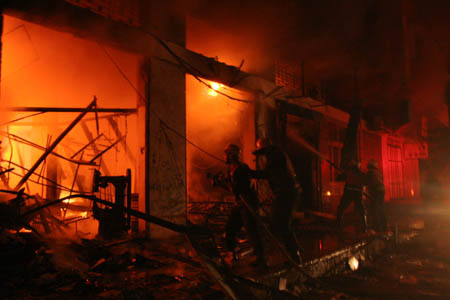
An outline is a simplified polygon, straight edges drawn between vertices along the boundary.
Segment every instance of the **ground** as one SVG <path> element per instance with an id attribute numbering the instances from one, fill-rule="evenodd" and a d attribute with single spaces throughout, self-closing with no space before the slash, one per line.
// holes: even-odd
<path id="1" fill-rule="evenodd" d="M 227 299 L 210 274 L 205 272 L 194 250 L 185 238 L 172 240 L 168 243 L 131 238 L 116 241 L 80 240 L 40 240 L 30 233 L 18 234 L 4 230 L 0 235 L 0 261 L 3 269 L 0 275 L 0 299 L 16 300 L 21 299 L 171 299 Z M 342 273 L 311 280 L 298 289 L 300 299 L 409 299 L 448 299 L 450 294 L 450 242 L 447 238 L 450 234 L 450 215 L 424 214 L 420 207 L 407 208 L 401 207 L 402 215 L 391 216 L 391 224 L 404 232 L 414 232 L 413 238 L 403 243 L 395 243 L 392 238 L 386 249 L 378 256 L 362 258 L 357 271 L 346 270 Z M 325 255 L 342 246 L 333 229 L 323 224 L 306 224 L 300 237 L 303 247 L 310 253 L 305 253 L 306 260 Z M 241 259 L 230 269 L 245 277 L 256 271 L 248 264 L 253 259 L 245 242 L 241 246 Z M 281 258 L 275 259 L 272 254 L 266 273 L 274 271 L 282 262 Z M 357 233 L 350 231 L 345 233 L 346 245 L 359 239 Z M 227 262 L 226 252 L 221 251 Z M 288 299 L 271 297 L 268 299 Z"/>
<path id="2" fill-rule="evenodd" d="M 354 272 L 349 269 L 345 273 L 320 279 L 318 283 L 320 288 L 312 289 L 304 298 L 309 299 L 409 299 L 449 299 L 450 295 L 450 242 L 448 238 L 450 233 L 450 227 L 447 219 L 440 218 L 425 228 L 417 237 L 403 244 L 391 247 L 383 254 L 370 260 L 362 261 L 358 270 Z"/>

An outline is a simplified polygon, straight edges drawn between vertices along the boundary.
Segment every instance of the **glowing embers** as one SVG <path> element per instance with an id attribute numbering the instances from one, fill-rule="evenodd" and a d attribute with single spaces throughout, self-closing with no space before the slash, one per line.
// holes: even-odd
<path id="1" fill-rule="evenodd" d="M 223 85 L 216 82 L 211 82 L 210 85 L 210 89 L 208 89 L 208 95 L 215 97 L 219 94 L 215 91 L 218 91 L 221 87 L 222 89 Z"/>
<path id="2" fill-rule="evenodd" d="M 89 216 L 88 211 L 77 211 L 65 208 L 60 208 L 61 214 L 61 218 L 66 220 L 67 219 L 71 220 L 74 219 L 85 219 L 89 218 Z"/>
<path id="3" fill-rule="evenodd" d="M 348 264 L 350 268 L 352 271 L 356 271 L 357 270 L 359 266 L 359 262 L 357 258 L 354 256 L 353 256 L 348 259 Z"/>
<path id="4" fill-rule="evenodd" d="M 85 199 L 79 198 L 70 198 L 62 201 L 63 206 L 60 208 L 61 218 L 63 220 L 79 220 L 86 219 L 90 217 L 88 210 L 89 207 Z M 65 191 L 61 193 L 61 198 L 66 197 L 70 195 L 70 193 Z"/>

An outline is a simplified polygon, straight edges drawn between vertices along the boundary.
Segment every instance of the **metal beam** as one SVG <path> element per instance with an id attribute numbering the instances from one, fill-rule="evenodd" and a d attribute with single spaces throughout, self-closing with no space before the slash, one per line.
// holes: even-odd
<path id="1" fill-rule="evenodd" d="M 87 112 L 110 113 L 124 113 L 133 114 L 137 113 L 137 108 L 93 108 L 85 109 L 87 108 L 67 107 L 68 108 L 62 107 L 6 107 L 6 110 L 10 111 L 21 112 L 66 112 L 70 113 L 83 112 Z"/>
<path id="2" fill-rule="evenodd" d="M 94 97 L 94 100 L 86 107 L 84 111 L 79 114 L 77 118 L 75 118 L 72 122 L 58 137 L 47 149 L 35 163 L 29 170 L 25 175 L 19 182 L 13 190 L 17 190 L 24 184 L 37 168 L 56 147 L 59 143 L 75 126 L 85 115 L 88 111 L 93 109 L 92 108 L 96 105 L 96 100 Z"/>

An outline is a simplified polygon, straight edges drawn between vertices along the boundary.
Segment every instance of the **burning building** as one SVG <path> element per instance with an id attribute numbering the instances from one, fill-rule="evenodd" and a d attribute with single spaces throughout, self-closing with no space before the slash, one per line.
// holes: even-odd
<path id="1" fill-rule="evenodd" d="M 186 40 L 182 10 L 170 5 L 153 6 L 135 1 L 124 4 L 119 1 L 106 2 L 86 1 L 49 1 L 38 4 L 8 1 L 4 8 L 2 60 L 2 102 L 5 119 L 10 121 L 4 124 L 3 160 L 5 169 L 16 166 L 5 182 L 10 187 L 15 186 L 63 128 L 95 97 L 96 105 L 88 114 L 33 172 L 25 187 L 28 193 L 40 193 L 43 198 L 57 199 L 75 192 L 91 192 L 92 168 L 96 168 L 106 176 L 122 176 L 129 168 L 132 175 L 131 192 L 137 209 L 179 223 L 187 221 L 189 208 L 213 201 L 228 202 L 209 187 L 205 174 L 223 169 L 222 151 L 229 142 L 239 144 L 243 149 L 243 158 L 251 167 L 257 167 L 251 152 L 258 137 L 268 136 L 285 148 L 293 162 L 304 192 L 300 210 L 325 210 L 333 213 L 343 185 L 335 180 L 338 171 L 331 164 L 339 165 L 348 114 L 325 103 L 326 90 L 305 86 L 304 65 L 294 68 L 282 62 L 276 63 L 275 82 L 243 72 L 242 67 L 233 67 L 183 48 L 200 49 L 205 42 L 196 37 L 198 28 L 206 24 L 188 18 L 188 34 Z M 420 193 L 418 159 L 426 157 L 426 144 L 418 135 L 403 137 L 401 131 L 372 130 L 363 122 L 359 135 L 359 159 L 364 163 L 374 158 L 382 167 L 387 189 L 386 200 L 410 198 L 417 198 Z M 303 145 L 295 142 L 298 138 L 327 158 L 319 157 Z M 209 40 L 220 43 L 220 31 L 215 35 L 210 35 Z M 139 230 L 149 232 L 150 228 L 142 223 Z M 178 22 L 169 25 L 168 18 Z M 66 208 L 62 207 L 63 215 L 67 216 Z M 79 216 L 86 216 L 86 211 L 81 211 Z"/>
<path id="2" fill-rule="evenodd" d="M 233 43 L 235 28 L 223 30 L 228 24 L 211 25 L 211 18 L 221 19 L 220 12 L 214 11 L 209 18 L 202 18 L 202 8 L 185 19 L 186 5 L 174 0 L 164 4 L 155 1 L 51 0 L 34 1 L 8 0 L 2 2 L 1 89 L 2 138 L 1 177 L 2 189 L 27 194 L 26 205 L 35 207 L 56 201 L 49 209 L 49 216 L 69 226 L 71 233 L 83 238 L 108 237 L 129 232 L 154 239 L 174 237 L 174 232 L 180 233 L 193 222 L 211 225 L 225 215 L 234 202 L 234 195 L 213 189 L 207 175 L 225 171 L 224 149 L 230 142 L 241 147 L 243 161 L 256 170 L 260 164 L 252 154 L 257 138 L 268 137 L 286 152 L 291 160 L 303 192 L 295 210 L 325 212 L 334 215 L 345 184 L 338 180 L 351 104 L 368 97 L 357 132 L 356 155 L 364 168 L 369 160 L 377 161 L 383 175 L 387 202 L 421 202 L 421 160 L 428 158 L 427 121 L 416 106 L 407 114 L 411 101 L 402 101 L 408 94 L 389 80 L 398 75 L 361 63 L 370 71 L 358 73 L 355 68 L 345 74 L 345 85 L 336 79 L 320 79 L 320 74 L 331 74 L 340 68 L 338 61 L 362 60 L 357 49 L 325 62 L 315 57 L 302 63 L 290 52 L 274 53 L 275 43 L 246 28 L 248 44 L 269 44 L 272 48 L 266 51 L 240 48 Z M 387 44 L 381 43 L 380 57 L 386 55 L 389 61 L 401 60 L 399 74 L 411 85 L 411 49 L 405 46 L 398 57 L 389 53 Z M 372 98 L 379 86 L 363 89 L 357 81 L 369 81 L 377 77 L 388 86 L 386 101 L 395 93 L 396 102 L 386 110 Z M 408 18 L 400 13 L 403 27 L 396 27 L 395 34 L 409 38 Z M 39 231 L 52 232 L 46 217 L 42 216 L 33 223 Z M 258 182 L 257 187 L 262 202 L 270 202 L 271 196 L 264 183 Z M 376 18 L 381 8 L 373 3 L 364 19 Z M 325 48 L 316 44 L 303 47 L 304 55 Z M 368 40 L 374 44 L 378 37 L 368 36 Z M 247 60 L 253 58 L 248 64 L 239 56 L 242 52 Z M 112 202 L 122 207 L 117 213 Z M 375 29 L 366 23 L 368 33 Z M 347 93 L 345 101 L 341 101 L 343 91 Z M 272 7 L 261 5 L 264 12 Z M 71 197 L 82 194 L 86 197 Z"/>

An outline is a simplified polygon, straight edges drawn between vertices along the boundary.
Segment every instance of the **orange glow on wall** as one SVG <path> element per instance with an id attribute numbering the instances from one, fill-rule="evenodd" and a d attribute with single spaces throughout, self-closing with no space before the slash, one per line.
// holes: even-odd
<path id="1" fill-rule="evenodd" d="M 4 26 L 1 72 L 2 76 L 0 107 L 85 107 L 96 95 L 99 108 L 136 108 L 139 99 L 133 87 L 120 73 L 104 51 L 108 53 L 135 86 L 138 86 L 139 58 L 135 55 L 82 39 L 44 27 L 5 15 Z M 9 142 L 6 133 L 13 134 L 39 145 L 45 147 L 50 139 L 55 139 L 78 114 L 74 113 L 45 113 L 0 127 L 2 142 L 2 160 L 8 160 L 11 156 L 14 163 L 29 168 L 43 152 L 21 143 Z M 136 115 L 114 117 L 110 120 L 105 118 L 99 119 L 99 130 L 106 138 L 98 141 L 103 145 L 110 145 L 119 138 L 111 124 L 115 122 L 121 135 L 126 135 L 125 143 L 120 143 L 101 158 L 107 166 L 109 175 L 122 174 L 130 166 L 133 170 L 138 151 L 137 119 Z M 79 149 L 88 143 L 90 138 L 83 129 L 82 124 L 89 130 L 93 139 L 97 136 L 95 116 L 89 113 L 83 119 L 61 142 L 54 151 L 68 158 Z M 58 160 L 61 184 L 71 187 L 73 179 L 73 166 Z M 2 109 L 2 123 L 33 114 L 29 112 L 7 112 Z M 23 175 L 23 170 L 17 168 L 13 171 L 18 175 L 10 174 L 10 183 L 14 187 L 19 175 Z M 79 173 L 86 183 L 92 170 L 81 166 Z M 32 193 L 41 193 L 41 188 L 30 182 L 28 186 Z M 84 155 L 84 160 L 90 160 L 88 152 L 94 150 L 90 146 Z M 33 180 L 37 181 L 37 177 L 31 176 Z M 97 150 L 105 149 L 100 145 Z M 46 171 L 39 169 L 37 173 Z"/>
<path id="2" fill-rule="evenodd" d="M 219 94 L 213 89 L 209 89 L 208 91 L 208 95 L 211 96 L 215 97 Z"/>
<path id="3" fill-rule="evenodd" d="M 5 15 L 4 20 L 4 33 L 2 37 L 1 92 L 0 138 L 2 142 L 0 163 L 2 168 L 15 168 L 7 174 L 7 182 L 0 181 L 2 188 L 13 188 L 42 154 L 46 146 L 56 139 L 78 115 L 78 113 L 57 113 L 13 112 L 2 109 L 6 107 L 27 107 L 84 108 L 96 95 L 98 108 L 136 108 L 139 102 L 139 98 L 134 87 L 138 86 L 140 62 L 139 56 L 64 33 Z M 138 130 L 138 119 L 136 114 L 126 115 L 99 113 L 98 132 L 94 113 L 88 113 L 55 148 L 53 152 L 69 158 L 93 139 L 101 135 L 94 146 L 87 147 L 82 154 L 77 155 L 72 159 L 88 161 L 98 153 L 122 138 L 122 140 L 96 160 L 102 173 L 106 175 L 122 175 L 128 167 L 132 169 L 133 187 L 137 186 L 137 170 L 140 164 L 139 144 L 145 133 Z M 26 194 L 39 194 L 42 198 L 53 197 L 62 197 L 69 194 L 68 190 L 73 189 L 77 192 L 91 192 L 92 186 L 93 166 L 77 165 L 50 154 L 24 185 Z M 91 202 L 71 199 L 70 203 L 62 203 L 69 207 L 64 214 L 66 218 L 73 213 L 83 218 L 90 217 L 86 211 L 70 211 L 70 204 L 87 206 Z M 93 223 L 81 222 L 77 225 L 79 230 L 84 226 L 83 232 L 96 233 L 97 222 L 91 219 Z M 59 191 L 54 194 L 49 192 L 48 186 Z M 28 117 L 16 122 L 8 122 L 27 116 Z M 25 140 L 19 142 L 14 136 Z"/>
<path id="4" fill-rule="evenodd" d="M 206 177 L 207 173 L 216 173 L 220 171 L 226 171 L 226 166 L 224 162 L 224 150 L 228 143 L 234 143 L 242 147 L 242 159 L 251 166 L 254 159 L 250 152 L 255 149 L 254 130 L 254 115 L 253 104 L 234 101 L 221 94 L 217 93 L 213 88 L 220 89 L 221 93 L 241 99 L 252 100 L 251 95 L 214 82 L 208 82 L 211 88 L 206 87 L 192 76 L 186 75 L 186 130 L 188 140 L 215 157 L 215 159 L 187 142 L 187 181 L 188 203 L 198 201 L 209 201 L 215 199 L 222 199 L 227 196 L 223 189 L 213 188 Z M 208 95 L 215 97 L 213 102 Z M 212 96 L 210 92 L 215 92 Z"/>
<path id="5" fill-rule="evenodd" d="M 217 91 L 218 90 L 219 90 L 222 85 L 216 82 L 211 82 L 211 85 L 212 89 Z"/>
<path id="6" fill-rule="evenodd" d="M 219 94 L 215 91 L 217 91 L 223 87 L 223 85 L 216 82 L 211 82 L 210 85 L 211 88 L 208 89 L 208 95 L 214 97 L 215 97 Z"/>

